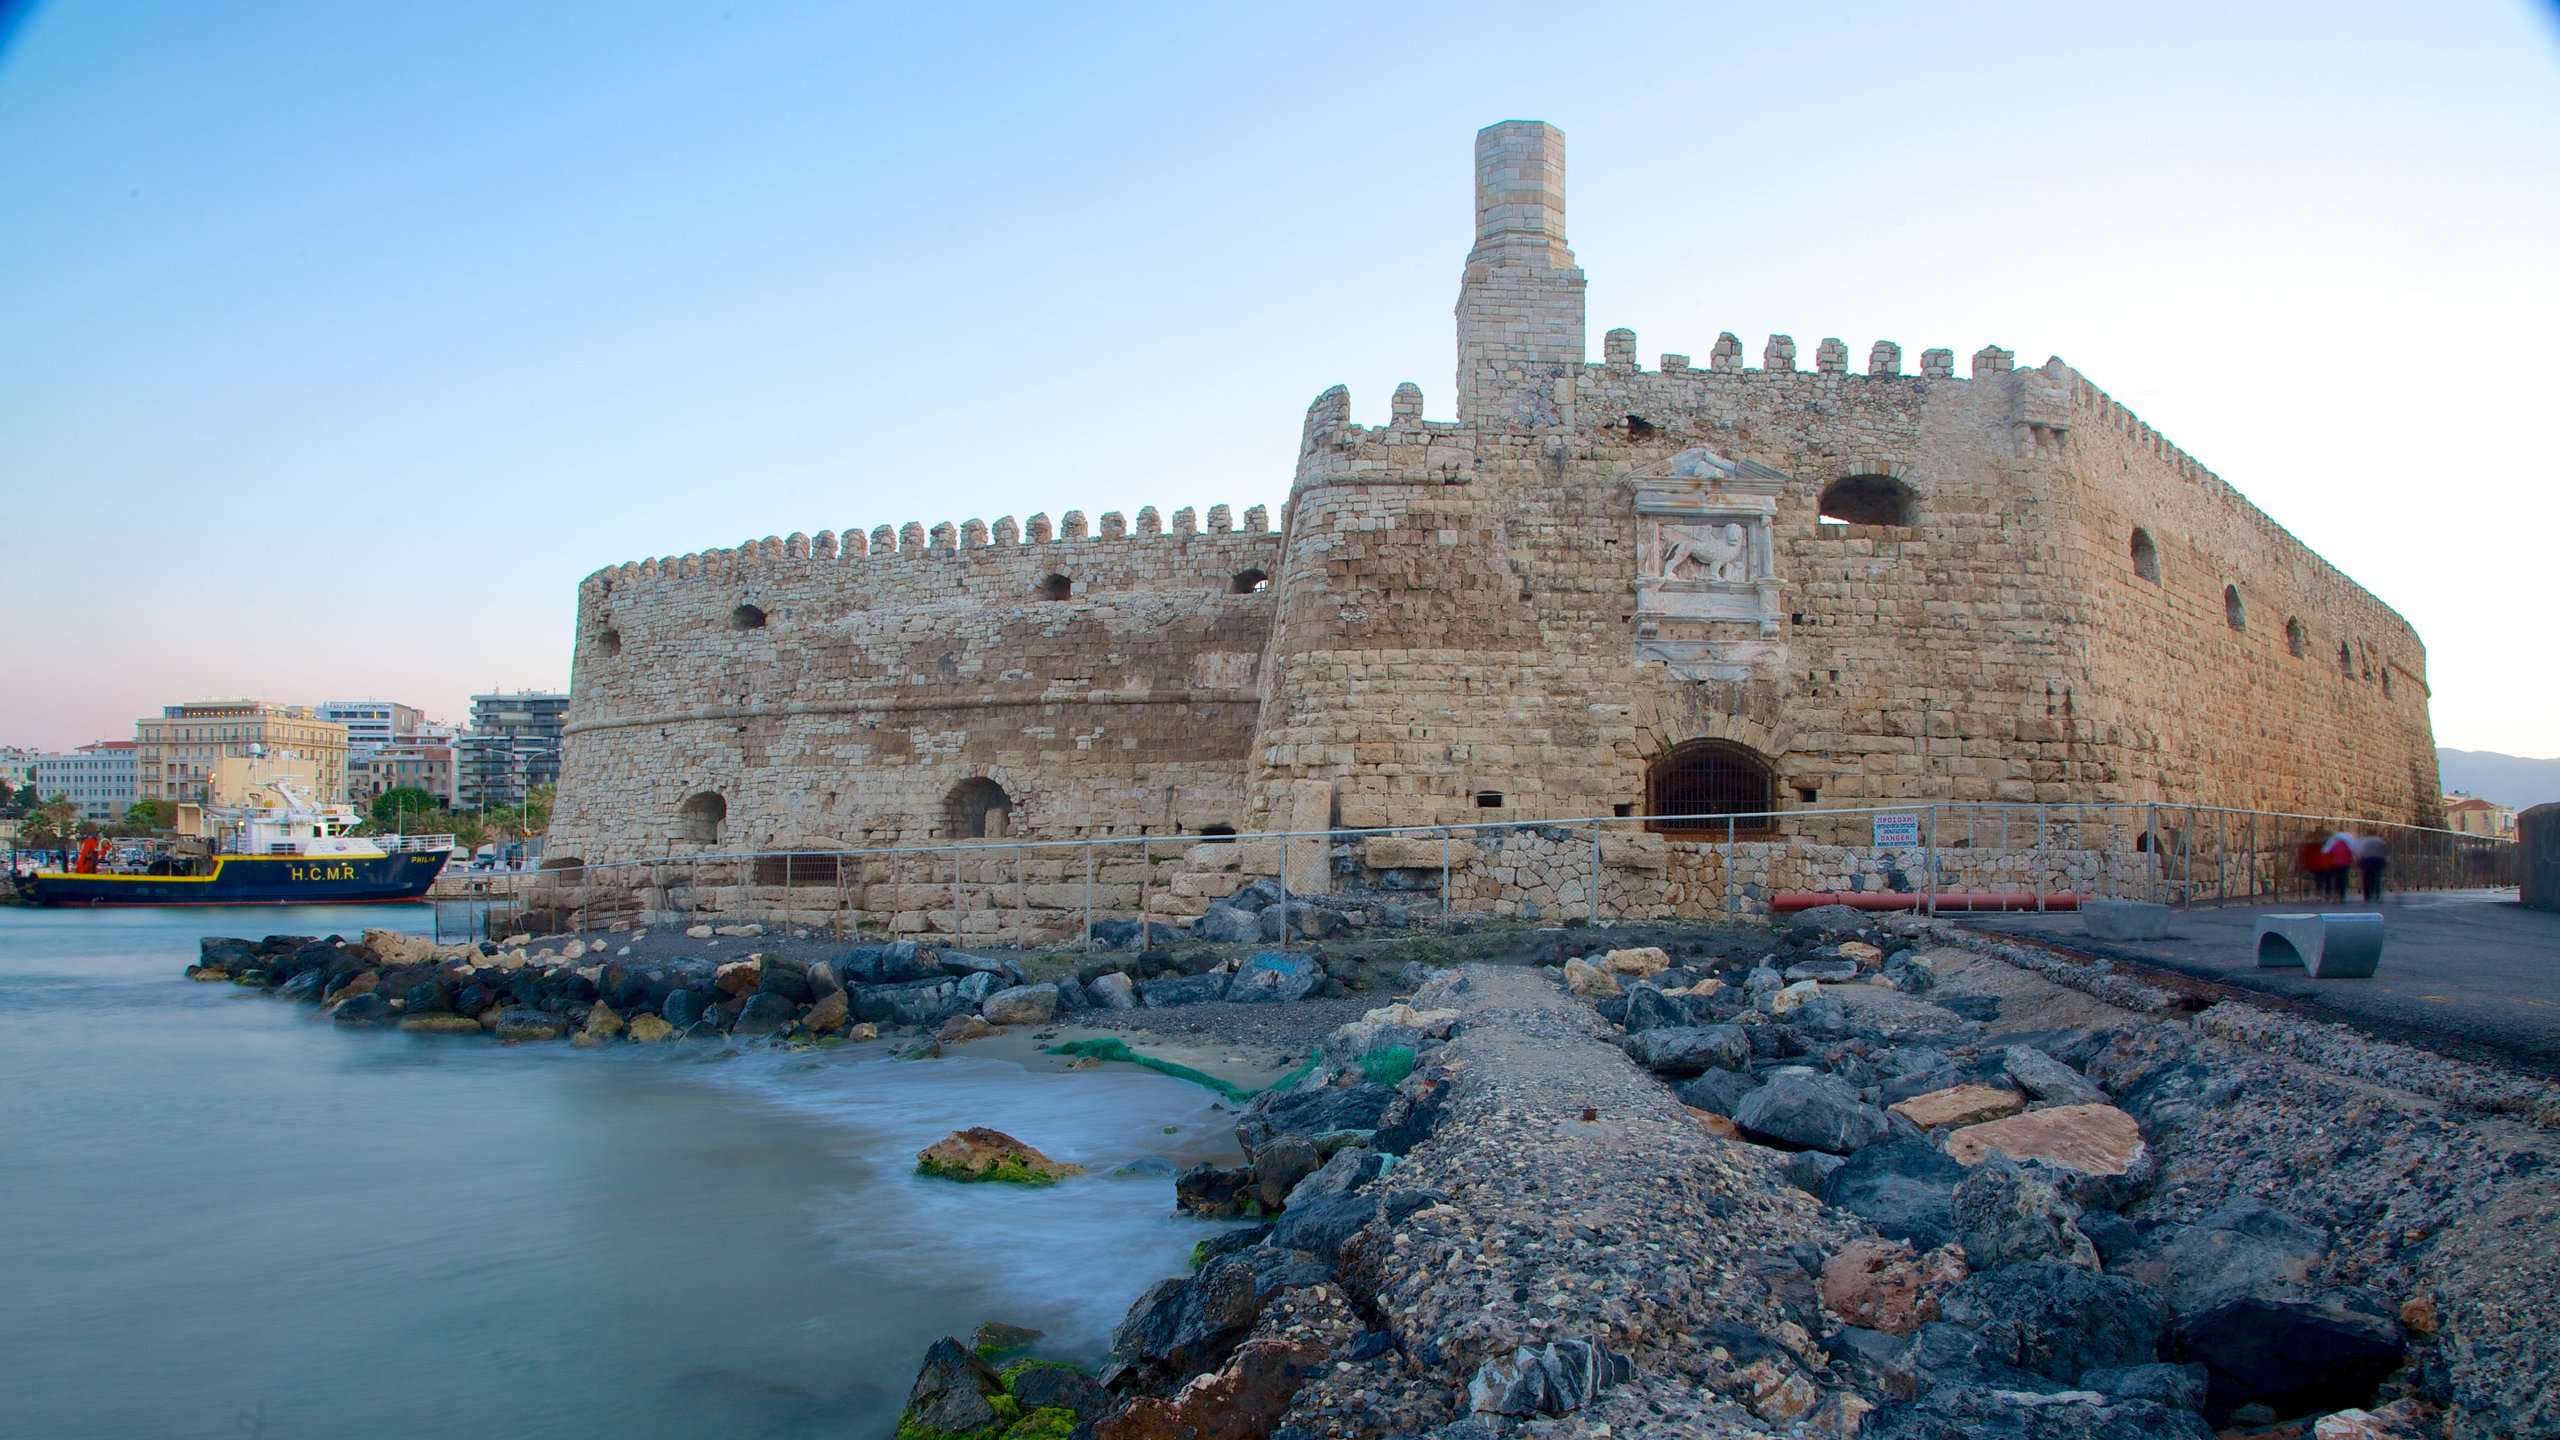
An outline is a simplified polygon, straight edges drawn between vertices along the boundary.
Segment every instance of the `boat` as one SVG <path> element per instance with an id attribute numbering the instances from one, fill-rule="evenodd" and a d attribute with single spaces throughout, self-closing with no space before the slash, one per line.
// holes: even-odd
<path id="1" fill-rule="evenodd" d="M 348 806 L 316 804 L 289 782 L 267 784 L 279 803 L 207 808 L 203 817 L 209 834 L 139 864 L 116 861 L 112 853 L 91 845 L 71 869 L 40 870 L 16 878 L 21 897 L 32 904 L 54 906 L 134 906 L 397 903 L 421 900 L 449 860 L 455 838 L 450 835 L 354 835 L 361 818 Z"/>

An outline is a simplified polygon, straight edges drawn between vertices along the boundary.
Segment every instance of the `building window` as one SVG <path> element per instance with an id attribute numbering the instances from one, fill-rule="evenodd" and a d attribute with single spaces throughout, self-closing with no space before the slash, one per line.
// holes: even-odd
<path id="1" fill-rule="evenodd" d="M 2160 571 L 2156 545 L 2147 530 L 2137 527 L 2133 530 L 2130 546 L 2132 568 L 2138 579 L 2154 584 L 2160 584 Z"/>
<path id="2" fill-rule="evenodd" d="M 2247 627 L 2245 603 L 2236 585 L 2226 585 L 2224 596 L 2225 617 L 2228 628 L 2235 632 L 2245 632 Z"/>
<path id="3" fill-rule="evenodd" d="M 1647 771 L 1647 807 L 1651 830 L 1687 834 L 1724 834 L 1729 820 L 1736 835 L 1760 835 L 1772 830 L 1777 803 L 1775 767 L 1749 748 L 1724 740 L 1697 740 L 1678 745 L 1654 761 Z"/>
<path id="4" fill-rule="evenodd" d="M 1004 838 L 1010 831 L 1012 803 L 1010 796 L 999 784 L 985 777 L 973 777 L 956 784 L 945 798 L 947 828 L 951 838 L 966 839 Z"/>
<path id="5" fill-rule="evenodd" d="M 1819 520 L 1826 524 L 1897 526 L 1908 527 L 1914 523 L 1913 492 L 1898 479 L 1886 475 L 1865 474 L 1845 477 L 1826 487 L 1819 499 Z"/>

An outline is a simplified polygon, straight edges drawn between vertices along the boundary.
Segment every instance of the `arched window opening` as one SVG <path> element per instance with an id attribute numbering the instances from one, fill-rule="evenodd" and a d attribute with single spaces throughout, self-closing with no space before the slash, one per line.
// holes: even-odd
<path id="1" fill-rule="evenodd" d="M 950 837 L 958 839 L 1003 839 L 1010 833 L 1013 802 L 1005 790 L 995 782 L 985 777 L 974 777 L 956 784 L 946 797 L 946 821 Z"/>
<path id="2" fill-rule="evenodd" d="M 2298 617 L 2288 617 L 2286 628 L 2287 646 L 2290 655 L 2296 658 L 2304 658 L 2307 653 L 2307 629 Z"/>
<path id="3" fill-rule="evenodd" d="M 1886 475 L 1865 474 L 1846 477 L 1832 483 L 1823 491 L 1819 501 L 1820 521 L 1826 524 L 1909 526 L 1914 523 L 1914 493 L 1898 479 Z"/>
<path id="4" fill-rule="evenodd" d="M 1037 587 L 1038 598 L 1045 601 L 1064 601 L 1070 598 L 1072 593 L 1072 581 L 1064 574 L 1051 574 L 1042 580 Z"/>
<path id="5" fill-rule="evenodd" d="M 1647 771 L 1647 808 L 1651 830 L 1679 834 L 1724 834 L 1730 818 L 1736 835 L 1760 835 L 1774 829 L 1778 779 L 1773 765 L 1747 747 L 1724 740 L 1698 740 L 1678 745 L 1654 761 Z"/>
<path id="6" fill-rule="evenodd" d="M 699 792 L 684 801 L 678 811 L 684 839 L 690 843 L 716 845 L 720 841 L 726 817 L 726 803 L 724 797 L 716 792 Z"/>
<path id="7" fill-rule="evenodd" d="M 766 612 L 753 604 L 741 604 L 732 611 L 730 621 L 732 628 L 741 631 L 763 628 L 767 622 Z"/>
<path id="8" fill-rule="evenodd" d="M 2132 533 L 2130 552 L 2133 571 L 2140 580 L 2155 584 L 2160 583 L 2160 571 L 2156 545 L 2147 530 L 2136 526 Z"/>
<path id="9" fill-rule="evenodd" d="M 1258 568 L 1249 568 L 1236 574 L 1233 578 L 1231 593 L 1238 594 L 1260 593 L 1266 589 L 1269 583 L 1267 574 Z"/>
<path id="10" fill-rule="evenodd" d="M 2226 585 L 2224 593 L 2225 618 L 2228 628 L 2235 632 L 2245 632 L 2247 627 L 2245 602 L 2236 585 Z"/>
<path id="11" fill-rule="evenodd" d="M 1201 827 L 1199 834 L 1210 843 L 1232 843 L 1237 832 L 1233 826 L 1224 824 L 1211 824 Z"/>
<path id="12" fill-rule="evenodd" d="M 596 633 L 594 644 L 595 652 L 600 656 L 608 658 L 618 655 L 622 645 L 622 639 L 617 628 L 607 627 Z"/>

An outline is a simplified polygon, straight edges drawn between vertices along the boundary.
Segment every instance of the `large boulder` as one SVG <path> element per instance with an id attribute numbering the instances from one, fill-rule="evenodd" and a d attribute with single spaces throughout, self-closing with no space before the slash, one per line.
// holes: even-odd
<path id="1" fill-rule="evenodd" d="M 1377 1130 L 1398 1095 L 1393 1087 L 1375 1082 L 1344 1086 L 1326 1086 L 1265 1093 L 1250 1104 L 1237 1123 L 1237 1138 L 1248 1153 L 1259 1153 L 1279 1134 L 1296 1133 L 1319 1137 L 1340 1132 Z"/>
<path id="2" fill-rule="evenodd" d="M 1934 1249 L 1953 1240 L 1952 1195 L 1966 1173 L 1963 1167 L 1920 1138 L 1903 1138 L 1861 1148 L 1829 1176 L 1821 1198 L 1864 1219 L 1890 1238 L 1905 1240 L 1922 1249 Z"/>
<path id="3" fill-rule="evenodd" d="M 2062 1105 L 2105 1105 L 2111 1103 L 2106 1093 L 2075 1070 L 2036 1047 L 2012 1044 L 2003 1051 L 2003 1066 L 2010 1079 L 2039 1100 Z"/>
<path id="4" fill-rule="evenodd" d="M 1940 1309 L 1946 1321 L 1973 1332 L 1987 1353 L 2001 1363 L 2067 1384 L 2092 1368 L 2136 1366 L 2155 1360 L 2170 1318 L 2167 1305 L 2155 1292 L 2129 1279 L 2064 1264 L 2030 1262 L 1977 1273 L 1943 1297 Z"/>
<path id="5" fill-rule="evenodd" d="M 965 1434 L 995 1427 L 999 1415 L 991 1399 L 1005 1393 L 1004 1381 L 996 1370 L 956 1338 L 943 1337 L 932 1344 L 920 1368 L 899 1426 L 902 1435 L 910 1430 L 936 1434 Z"/>
<path id="6" fill-rule="evenodd" d="M 1979 1164 L 1998 1153 L 2018 1162 L 2037 1162 L 2067 1174 L 2076 1198 L 2085 1203 L 2111 1206 L 2123 1203 L 2153 1172 L 2155 1163 L 2133 1116 L 2108 1104 L 2054 1106 L 1957 1129 L 1945 1139 L 1946 1154 L 1964 1165 Z"/>
<path id="7" fill-rule="evenodd" d="M 1355 1192 L 1339 1192 L 1312 1197 L 1286 1209 L 1275 1226 L 1269 1242 L 1278 1247 L 1303 1251 L 1331 1259 L 1339 1256 L 1345 1243 L 1376 1214 L 1377 1204 L 1369 1195 Z"/>
<path id="8" fill-rule="evenodd" d="M 1057 1014 L 1060 990 L 1056 984 L 1016 986 L 992 992 L 981 1004 L 981 1013 L 988 1022 L 999 1025 L 1039 1025 L 1049 1023 Z"/>
<path id="9" fill-rule="evenodd" d="M 1214 1002 L 1225 998 L 1230 978 L 1225 972 L 1213 970 L 1202 974 L 1170 977 L 1142 982 L 1136 987 L 1140 1003 L 1147 1008 L 1161 1008 L 1179 1005 Z"/>
<path id="10" fill-rule="evenodd" d="M 1647 1029 L 1630 1036 L 1627 1048 L 1632 1058 L 1651 1071 L 1672 1078 L 1690 1078 L 1711 1069 L 1742 1070 L 1751 1060 L 1750 1040 L 1738 1026 L 1691 1027 L 1683 1026 Z"/>
<path id="11" fill-rule="evenodd" d="M 797 1008 L 792 1001 L 778 993 L 758 992 L 745 999 L 731 1027 L 732 1035 L 753 1036 L 777 1034 L 791 1027 L 797 1015 Z"/>
<path id="12" fill-rule="evenodd" d="M 817 997 L 807 969 L 794 962 L 768 956 L 764 958 L 759 988 L 762 993 L 778 995 L 797 1005 L 810 1004 Z"/>
<path id="13" fill-rule="evenodd" d="M 1260 940 L 1261 926 L 1259 918 L 1254 910 L 1222 902 L 1212 903 L 1193 925 L 1193 933 L 1200 939 L 1213 943 L 1251 943 Z"/>
<path id="14" fill-rule="evenodd" d="M 1877 1239 L 1855 1240 L 1825 1261 L 1819 1278 L 1822 1303 L 1853 1325 L 1898 1336 L 1909 1334 L 1938 1317 L 1941 1296 L 1969 1274 L 1964 1256 L 1950 1245 L 1921 1255 L 1902 1242 Z"/>
<path id="15" fill-rule="evenodd" d="M 1138 1002 L 1135 982 L 1125 973 L 1113 969 L 1086 982 L 1086 990 L 1093 1002 L 1093 1008 L 1108 1010 L 1125 1010 L 1137 1008 Z"/>
<path id="16" fill-rule="evenodd" d="M 1263 951 L 1250 956 L 1240 964 L 1223 997 L 1230 1003 L 1291 1002 L 1305 999 L 1325 982 L 1325 973 L 1316 959 L 1301 952 Z"/>
<path id="17" fill-rule="evenodd" d="M 394 1023 L 399 1018 L 388 999 L 377 991 L 369 990 L 337 1003 L 330 1012 L 330 1017 L 337 1024 L 353 1027 L 377 1027 Z"/>
<path id="18" fill-rule="evenodd" d="M 1256 1188 L 1257 1173 L 1251 1165 L 1224 1167 L 1202 1162 L 1180 1173 L 1176 1179 L 1176 1210 L 1209 1218 L 1226 1218 L 1243 1214 L 1247 1203 L 1259 1204 Z"/>
<path id="19" fill-rule="evenodd" d="M 996 1181 L 1036 1186 L 1050 1185 L 1065 1177 L 1083 1173 L 1083 1167 L 1052 1159 L 1028 1144 L 1005 1133 L 984 1127 L 974 1127 L 957 1132 L 918 1153 L 918 1173 L 971 1182 Z"/>
<path id="20" fill-rule="evenodd" d="M 2388 1305 L 2360 1290 L 2336 1289 L 2300 1298 L 2248 1298 L 2215 1306 L 2179 1323 L 2174 1340 L 2179 1357 L 2207 1367 L 2210 1417 L 2221 1419 L 2243 1404 L 2264 1404 L 2285 1418 L 2369 1403 L 2379 1383 L 2401 1365 L 2404 1344 L 2400 1325 Z"/>
<path id="21" fill-rule="evenodd" d="M 1847 1155 L 1884 1139 L 1891 1131 L 1882 1112 L 1862 1102 L 1857 1091 L 1835 1076 L 1791 1070 L 1779 1074 L 1738 1102 L 1732 1119 L 1748 1136 L 1781 1145 Z"/>
<path id="22" fill-rule="evenodd" d="M 1668 996 L 1653 986 L 1638 985 L 1629 988 L 1626 995 L 1623 1028 L 1631 1035 L 1650 1030 L 1691 1026 L 1693 1022 L 1689 1013 L 1677 998 Z"/>
<path id="23" fill-rule="evenodd" d="M 2100 1268 L 2099 1256 L 2093 1244 L 2075 1225 L 2082 1211 L 2042 1167 L 2018 1165 L 1999 1157 L 1975 1169 L 1956 1187 L 1950 1215 L 1967 1261 L 1976 1269 L 1990 1269 L 2014 1263 L 2050 1261 L 2092 1269 Z"/>
<path id="24" fill-rule="evenodd" d="M 486 1026 L 502 1041 L 515 1042 L 550 1040 L 558 1039 L 567 1032 L 568 1025 L 563 1017 L 540 1010 L 521 1007 L 507 1010 L 497 1016 L 493 1025 Z"/>
<path id="25" fill-rule="evenodd" d="M 2304 1221 L 2251 1200 L 2241 1200 L 2209 1214 L 2192 1225 L 2166 1225 L 2149 1230 L 2107 1267 L 2158 1289 L 2178 1314 L 2189 1315 L 2245 1297 L 2278 1298 L 2306 1293 L 2311 1269 L 2328 1249 L 2325 1235 Z"/>
<path id="26" fill-rule="evenodd" d="M 833 963 L 836 972 L 848 986 L 891 984 L 941 978 L 944 974 L 933 953 L 912 940 L 903 940 L 891 944 L 856 946 L 836 957 Z"/>
<path id="27" fill-rule="evenodd" d="M 1570 993 L 1578 996 L 1595 997 L 1620 996 L 1622 990 L 1617 978 L 1586 960 L 1577 957 L 1567 959 L 1563 967 L 1564 979 Z"/>
<path id="28" fill-rule="evenodd" d="M 956 982 L 946 978 L 877 985 L 863 984 L 851 988 L 853 1012 L 858 1019 L 871 1023 L 918 1026 L 936 1023 L 957 1007 Z"/>
<path id="29" fill-rule="evenodd" d="M 1709 1070 L 1676 1087 L 1674 1092 L 1685 1106 L 1722 1117 L 1730 1117 L 1743 1099 L 1762 1082 L 1747 1073 L 1730 1070 Z"/>
<path id="30" fill-rule="evenodd" d="M 1931 1130 L 1944 1126 L 1966 1126 L 2003 1118 L 2022 1112 L 2026 1102 L 2017 1092 L 2006 1088 L 1973 1084 L 1960 1084 L 1940 1088 L 1895 1101 L 1888 1106 L 1889 1111 L 1911 1121 L 1918 1129 Z"/>

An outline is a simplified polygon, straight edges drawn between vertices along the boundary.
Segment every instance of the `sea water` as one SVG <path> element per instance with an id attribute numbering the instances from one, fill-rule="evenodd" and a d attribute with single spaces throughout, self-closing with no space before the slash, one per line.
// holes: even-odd
<path id="1" fill-rule="evenodd" d="M 807 1052 L 703 1043 L 582 1050 L 333 1027 L 315 1007 L 181 976 L 200 936 L 424 928 L 421 909 L 0 911 L 0 1433 L 47 1437 L 708 1437 L 887 1436 L 926 1345 L 993 1319 L 1045 1330 L 1039 1354 L 1091 1361 L 1135 1296 L 1172 1273 L 1210 1228 L 1172 1213 L 1172 1168 L 1232 1150 L 1232 1116 L 1196 1086 L 1127 1068 L 1046 1073 L 985 1059 L 887 1060 L 876 1045 Z M 1043 1191 L 915 1176 L 918 1149 L 970 1124 L 1000 1128 L 1090 1172 Z"/>

